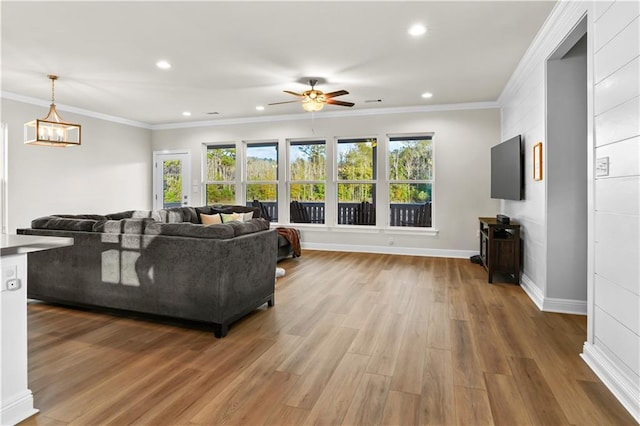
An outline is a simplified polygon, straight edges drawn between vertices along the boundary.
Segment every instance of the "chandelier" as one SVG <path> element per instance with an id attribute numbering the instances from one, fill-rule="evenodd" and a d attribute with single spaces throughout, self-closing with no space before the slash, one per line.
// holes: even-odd
<path id="1" fill-rule="evenodd" d="M 47 116 L 41 119 L 37 119 L 24 124 L 24 144 L 61 147 L 76 146 L 81 145 L 81 125 L 65 122 L 56 110 L 55 103 L 55 93 L 54 91 L 55 81 L 58 77 L 54 75 L 47 75 L 51 82 L 51 102 L 49 112 Z"/>

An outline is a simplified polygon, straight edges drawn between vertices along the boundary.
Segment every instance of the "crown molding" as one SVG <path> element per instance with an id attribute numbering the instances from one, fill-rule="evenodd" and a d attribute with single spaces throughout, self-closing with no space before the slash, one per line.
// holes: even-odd
<path id="1" fill-rule="evenodd" d="M 482 102 L 420 106 L 358 109 L 354 110 L 317 112 L 312 113 L 314 119 L 338 118 L 362 116 L 371 116 L 397 114 L 416 113 L 448 111 L 464 110 L 495 109 L 499 108 L 498 102 L 493 101 L 488 102 Z M 309 112 L 304 112 L 297 114 L 275 115 L 255 117 L 243 117 L 203 121 L 172 123 L 151 125 L 151 130 L 162 130 L 186 128 L 206 127 L 230 125 L 302 120 L 309 120 Z"/>
<path id="2" fill-rule="evenodd" d="M 165 130 L 187 128 L 207 127 L 244 124 L 264 123 L 303 120 L 309 120 L 309 112 L 304 112 L 293 114 L 261 116 L 257 117 L 242 117 L 202 121 L 156 124 L 145 123 L 62 104 L 55 104 L 58 110 L 77 114 L 112 122 L 153 130 Z M 380 108 L 371 108 L 341 111 L 314 112 L 313 119 L 319 119 L 386 115 L 395 114 L 420 113 L 468 110 L 491 109 L 499 108 L 498 102 L 494 101 L 481 102 L 419 106 Z M 0 91 L 0 97 L 38 106 L 48 107 L 50 102 L 35 98 L 4 91 Z"/>
<path id="3" fill-rule="evenodd" d="M 589 2 L 582 0 L 559 0 L 518 64 L 497 100 L 498 105 L 502 108 L 506 106 L 505 101 L 518 92 L 531 76 L 531 72 L 538 66 L 545 63 L 546 59 L 561 42 L 566 35 L 570 33 L 571 28 L 576 25 L 589 9 Z"/>
<path id="4" fill-rule="evenodd" d="M 60 111 L 64 111 L 89 117 L 112 122 L 147 129 L 153 128 L 150 124 L 119 117 L 84 109 L 62 104 L 56 103 L 56 109 Z M 50 105 L 50 101 L 45 101 L 40 99 L 4 91 L 0 91 L 0 97 L 6 99 L 12 100 L 24 103 L 48 108 Z"/>

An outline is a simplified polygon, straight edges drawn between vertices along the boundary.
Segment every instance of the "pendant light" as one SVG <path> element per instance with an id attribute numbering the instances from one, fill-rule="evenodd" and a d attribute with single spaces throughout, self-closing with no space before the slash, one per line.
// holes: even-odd
<path id="1" fill-rule="evenodd" d="M 51 82 L 51 102 L 49 112 L 47 116 L 41 119 L 37 119 L 24 124 L 24 143 L 34 145 L 62 147 L 77 146 L 81 145 L 81 125 L 65 122 L 56 110 L 55 103 L 55 82 L 58 77 L 54 75 L 47 75 Z"/>

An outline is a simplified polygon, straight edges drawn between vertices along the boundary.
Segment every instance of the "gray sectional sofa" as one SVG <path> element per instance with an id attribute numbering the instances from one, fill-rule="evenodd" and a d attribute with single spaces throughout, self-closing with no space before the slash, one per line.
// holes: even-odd
<path id="1" fill-rule="evenodd" d="M 260 215 L 260 211 L 242 206 L 187 207 L 155 211 L 130 211 L 106 215 L 55 215 L 32 220 L 31 228 L 18 230 L 18 234 L 74 237 L 74 246 L 28 254 L 28 298 L 75 306 L 99 307 L 159 315 L 213 324 L 215 335 L 222 338 L 226 335 L 230 324 L 263 305 L 274 306 L 275 271 L 279 236 Z M 201 225 L 199 213 L 210 214 L 221 211 L 254 212 L 251 220 L 213 225 Z"/>

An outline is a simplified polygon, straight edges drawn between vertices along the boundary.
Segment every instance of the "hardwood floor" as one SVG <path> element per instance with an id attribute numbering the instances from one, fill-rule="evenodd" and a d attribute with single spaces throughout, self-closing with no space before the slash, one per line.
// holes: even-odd
<path id="1" fill-rule="evenodd" d="M 224 424 L 247 425 L 358 424 L 416 425 L 619 425 L 636 423 L 578 356 L 586 336 L 586 317 L 540 312 L 517 285 L 487 283 L 484 269 L 464 259 L 453 259 L 331 252 L 305 251 L 302 257 L 279 263 L 288 273 L 278 280 L 275 308 L 264 307 L 232 326 L 226 338 L 216 339 L 207 327 L 70 309 L 39 303 L 29 304 L 29 384 L 41 413 L 25 421 L 23 425 L 184 425 Z"/>

